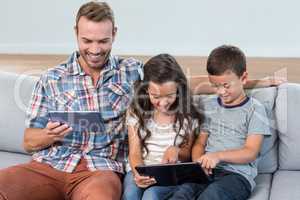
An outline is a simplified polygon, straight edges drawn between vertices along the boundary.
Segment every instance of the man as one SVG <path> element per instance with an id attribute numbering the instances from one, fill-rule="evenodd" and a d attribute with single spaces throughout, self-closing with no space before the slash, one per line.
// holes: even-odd
<path id="1" fill-rule="evenodd" d="M 77 14 L 75 29 L 79 51 L 73 53 L 67 62 L 49 70 L 46 74 L 42 75 L 35 87 L 27 116 L 27 128 L 24 137 L 24 147 L 26 151 L 34 153 L 33 159 L 30 163 L 8 168 L 0 171 L 0 199 L 18 200 L 23 199 L 38 200 L 42 199 L 47 200 L 71 199 L 75 200 L 86 199 L 95 199 L 99 200 L 120 199 L 122 190 L 120 177 L 123 172 L 123 159 L 126 154 L 126 136 L 123 124 L 123 117 L 131 96 L 130 88 L 134 81 L 140 78 L 142 65 L 139 61 L 132 59 L 121 59 L 110 54 L 117 30 L 115 26 L 113 12 L 107 4 L 102 2 L 90 2 L 81 6 Z M 105 131 L 90 132 L 74 130 L 66 124 L 62 124 L 48 120 L 49 111 L 100 111 L 104 122 Z"/>

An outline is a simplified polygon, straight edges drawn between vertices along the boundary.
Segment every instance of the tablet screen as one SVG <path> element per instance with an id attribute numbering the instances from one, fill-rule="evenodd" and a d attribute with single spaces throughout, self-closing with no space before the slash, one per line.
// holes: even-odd
<path id="1" fill-rule="evenodd" d="M 165 186 L 172 185 L 176 185 L 189 182 L 198 183 L 207 183 L 210 181 L 210 177 L 206 175 L 199 163 L 195 162 L 187 162 L 187 163 L 165 164 L 152 165 L 142 166 L 137 166 L 136 169 L 139 173 L 141 175 L 143 175 L 153 177 L 156 179 L 157 183 L 156 185 Z"/>
<path id="2" fill-rule="evenodd" d="M 78 131 L 80 132 L 84 131 L 95 132 L 103 132 L 105 129 L 103 120 L 100 112 L 92 111 L 74 111 L 70 112 L 58 111 L 50 111 L 49 113 L 49 117 L 51 121 L 55 122 L 59 122 L 63 124 L 67 124 L 71 127 L 72 127 L 74 131 Z"/>

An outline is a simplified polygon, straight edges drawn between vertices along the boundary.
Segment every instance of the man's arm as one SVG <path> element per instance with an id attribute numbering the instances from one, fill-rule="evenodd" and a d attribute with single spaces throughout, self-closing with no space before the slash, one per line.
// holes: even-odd
<path id="1" fill-rule="evenodd" d="M 30 153 L 46 148 L 54 143 L 63 139 L 65 135 L 72 131 L 72 128 L 65 124 L 61 126 L 59 122 L 49 122 L 46 127 L 46 128 L 42 129 L 38 128 L 29 128 L 25 129 L 24 135 L 23 146 L 25 150 L 26 151 Z"/>
<path id="2" fill-rule="evenodd" d="M 208 76 L 204 75 L 195 76 L 189 77 L 189 81 L 191 90 L 193 94 L 211 94 L 215 92 L 213 88 L 211 86 L 209 82 Z M 275 86 L 279 85 L 287 81 L 286 80 L 286 79 L 279 77 L 269 77 L 265 79 L 253 79 L 247 80 L 246 84 L 244 86 L 245 89 L 258 88 L 266 87 Z"/>

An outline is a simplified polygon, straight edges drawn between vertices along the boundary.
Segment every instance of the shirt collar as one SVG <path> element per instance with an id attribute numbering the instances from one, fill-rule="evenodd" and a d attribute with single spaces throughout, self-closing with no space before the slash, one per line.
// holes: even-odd
<path id="1" fill-rule="evenodd" d="M 243 101 L 238 104 L 234 105 L 224 105 L 222 102 L 221 98 L 219 96 L 217 99 L 219 105 L 225 108 L 233 108 L 240 107 L 244 105 L 248 102 L 250 98 L 247 96 L 246 97 Z"/>

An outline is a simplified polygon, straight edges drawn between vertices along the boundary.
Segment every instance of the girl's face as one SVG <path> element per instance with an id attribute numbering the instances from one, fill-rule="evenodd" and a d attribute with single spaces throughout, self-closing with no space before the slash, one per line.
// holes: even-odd
<path id="1" fill-rule="evenodd" d="M 149 82 L 148 93 L 150 98 L 150 102 L 151 102 L 153 106 L 156 111 L 164 113 L 168 113 L 170 106 L 175 102 L 177 94 L 177 83 L 176 83 L 172 81 L 166 82 L 162 84 L 158 84 L 151 81 Z"/>

